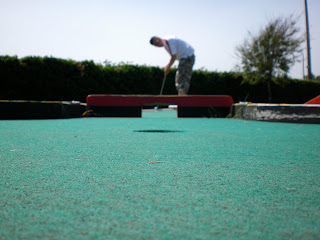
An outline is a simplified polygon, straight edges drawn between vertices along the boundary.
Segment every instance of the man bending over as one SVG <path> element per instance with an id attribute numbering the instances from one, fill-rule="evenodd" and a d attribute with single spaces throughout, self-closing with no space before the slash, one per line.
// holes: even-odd
<path id="1" fill-rule="evenodd" d="M 190 85 L 192 70 L 195 60 L 194 51 L 193 47 L 184 41 L 180 39 L 173 37 L 169 37 L 165 39 L 159 37 L 153 36 L 150 41 L 151 44 L 157 47 L 164 47 L 169 54 L 170 54 L 171 58 L 169 62 L 165 67 L 164 78 L 168 75 L 171 67 L 176 60 L 180 61 L 179 62 L 178 69 L 176 73 L 175 83 L 177 91 L 178 91 L 178 95 L 187 95 Z"/>

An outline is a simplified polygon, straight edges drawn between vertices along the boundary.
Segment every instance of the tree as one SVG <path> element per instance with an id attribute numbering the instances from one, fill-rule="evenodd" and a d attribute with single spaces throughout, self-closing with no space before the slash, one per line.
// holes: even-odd
<path id="1" fill-rule="evenodd" d="M 245 80 L 254 84 L 260 83 L 261 82 L 267 86 L 268 92 L 268 99 L 270 103 L 272 100 L 272 96 L 271 85 L 273 77 L 287 77 L 287 74 L 290 68 L 296 61 L 301 51 L 300 46 L 304 39 L 302 36 L 298 36 L 299 30 L 296 25 L 298 21 L 292 17 L 282 18 L 280 17 L 270 21 L 256 36 L 252 35 L 249 31 L 249 37 L 240 45 L 236 48 L 238 56 L 241 58 L 241 65 L 245 74 Z"/>

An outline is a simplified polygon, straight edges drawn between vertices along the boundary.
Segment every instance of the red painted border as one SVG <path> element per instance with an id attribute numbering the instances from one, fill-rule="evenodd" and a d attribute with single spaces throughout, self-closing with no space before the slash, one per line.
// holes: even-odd
<path id="1" fill-rule="evenodd" d="M 306 104 L 320 104 L 320 95 L 312 99 L 305 103 Z"/>

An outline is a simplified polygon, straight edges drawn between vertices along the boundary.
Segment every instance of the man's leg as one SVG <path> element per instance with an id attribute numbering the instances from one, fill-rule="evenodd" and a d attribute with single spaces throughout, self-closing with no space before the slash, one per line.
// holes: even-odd
<path id="1" fill-rule="evenodd" d="M 181 59 L 179 62 L 178 69 L 176 73 L 176 77 L 175 81 L 177 92 L 178 90 L 178 95 L 187 95 L 188 90 L 189 90 L 192 72 L 192 70 L 194 63 L 194 56 L 184 59 Z"/>
<path id="2" fill-rule="evenodd" d="M 180 96 L 187 95 L 187 94 L 186 90 L 178 90 L 178 95 Z"/>

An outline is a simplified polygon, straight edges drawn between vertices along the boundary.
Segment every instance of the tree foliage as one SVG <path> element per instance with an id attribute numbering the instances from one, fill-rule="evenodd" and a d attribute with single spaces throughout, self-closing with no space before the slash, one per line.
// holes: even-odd
<path id="1" fill-rule="evenodd" d="M 299 36 L 299 28 L 296 26 L 298 21 L 291 16 L 291 17 L 284 18 L 280 17 L 270 21 L 257 35 L 253 35 L 249 32 L 249 36 L 236 50 L 241 59 L 242 68 L 245 74 L 245 80 L 254 84 L 261 82 L 267 85 L 269 98 L 270 103 L 272 99 L 271 83 L 273 77 L 282 78 L 286 78 L 289 70 L 296 61 L 301 50 L 300 46 L 304 39 L 303 37 Z"/>

